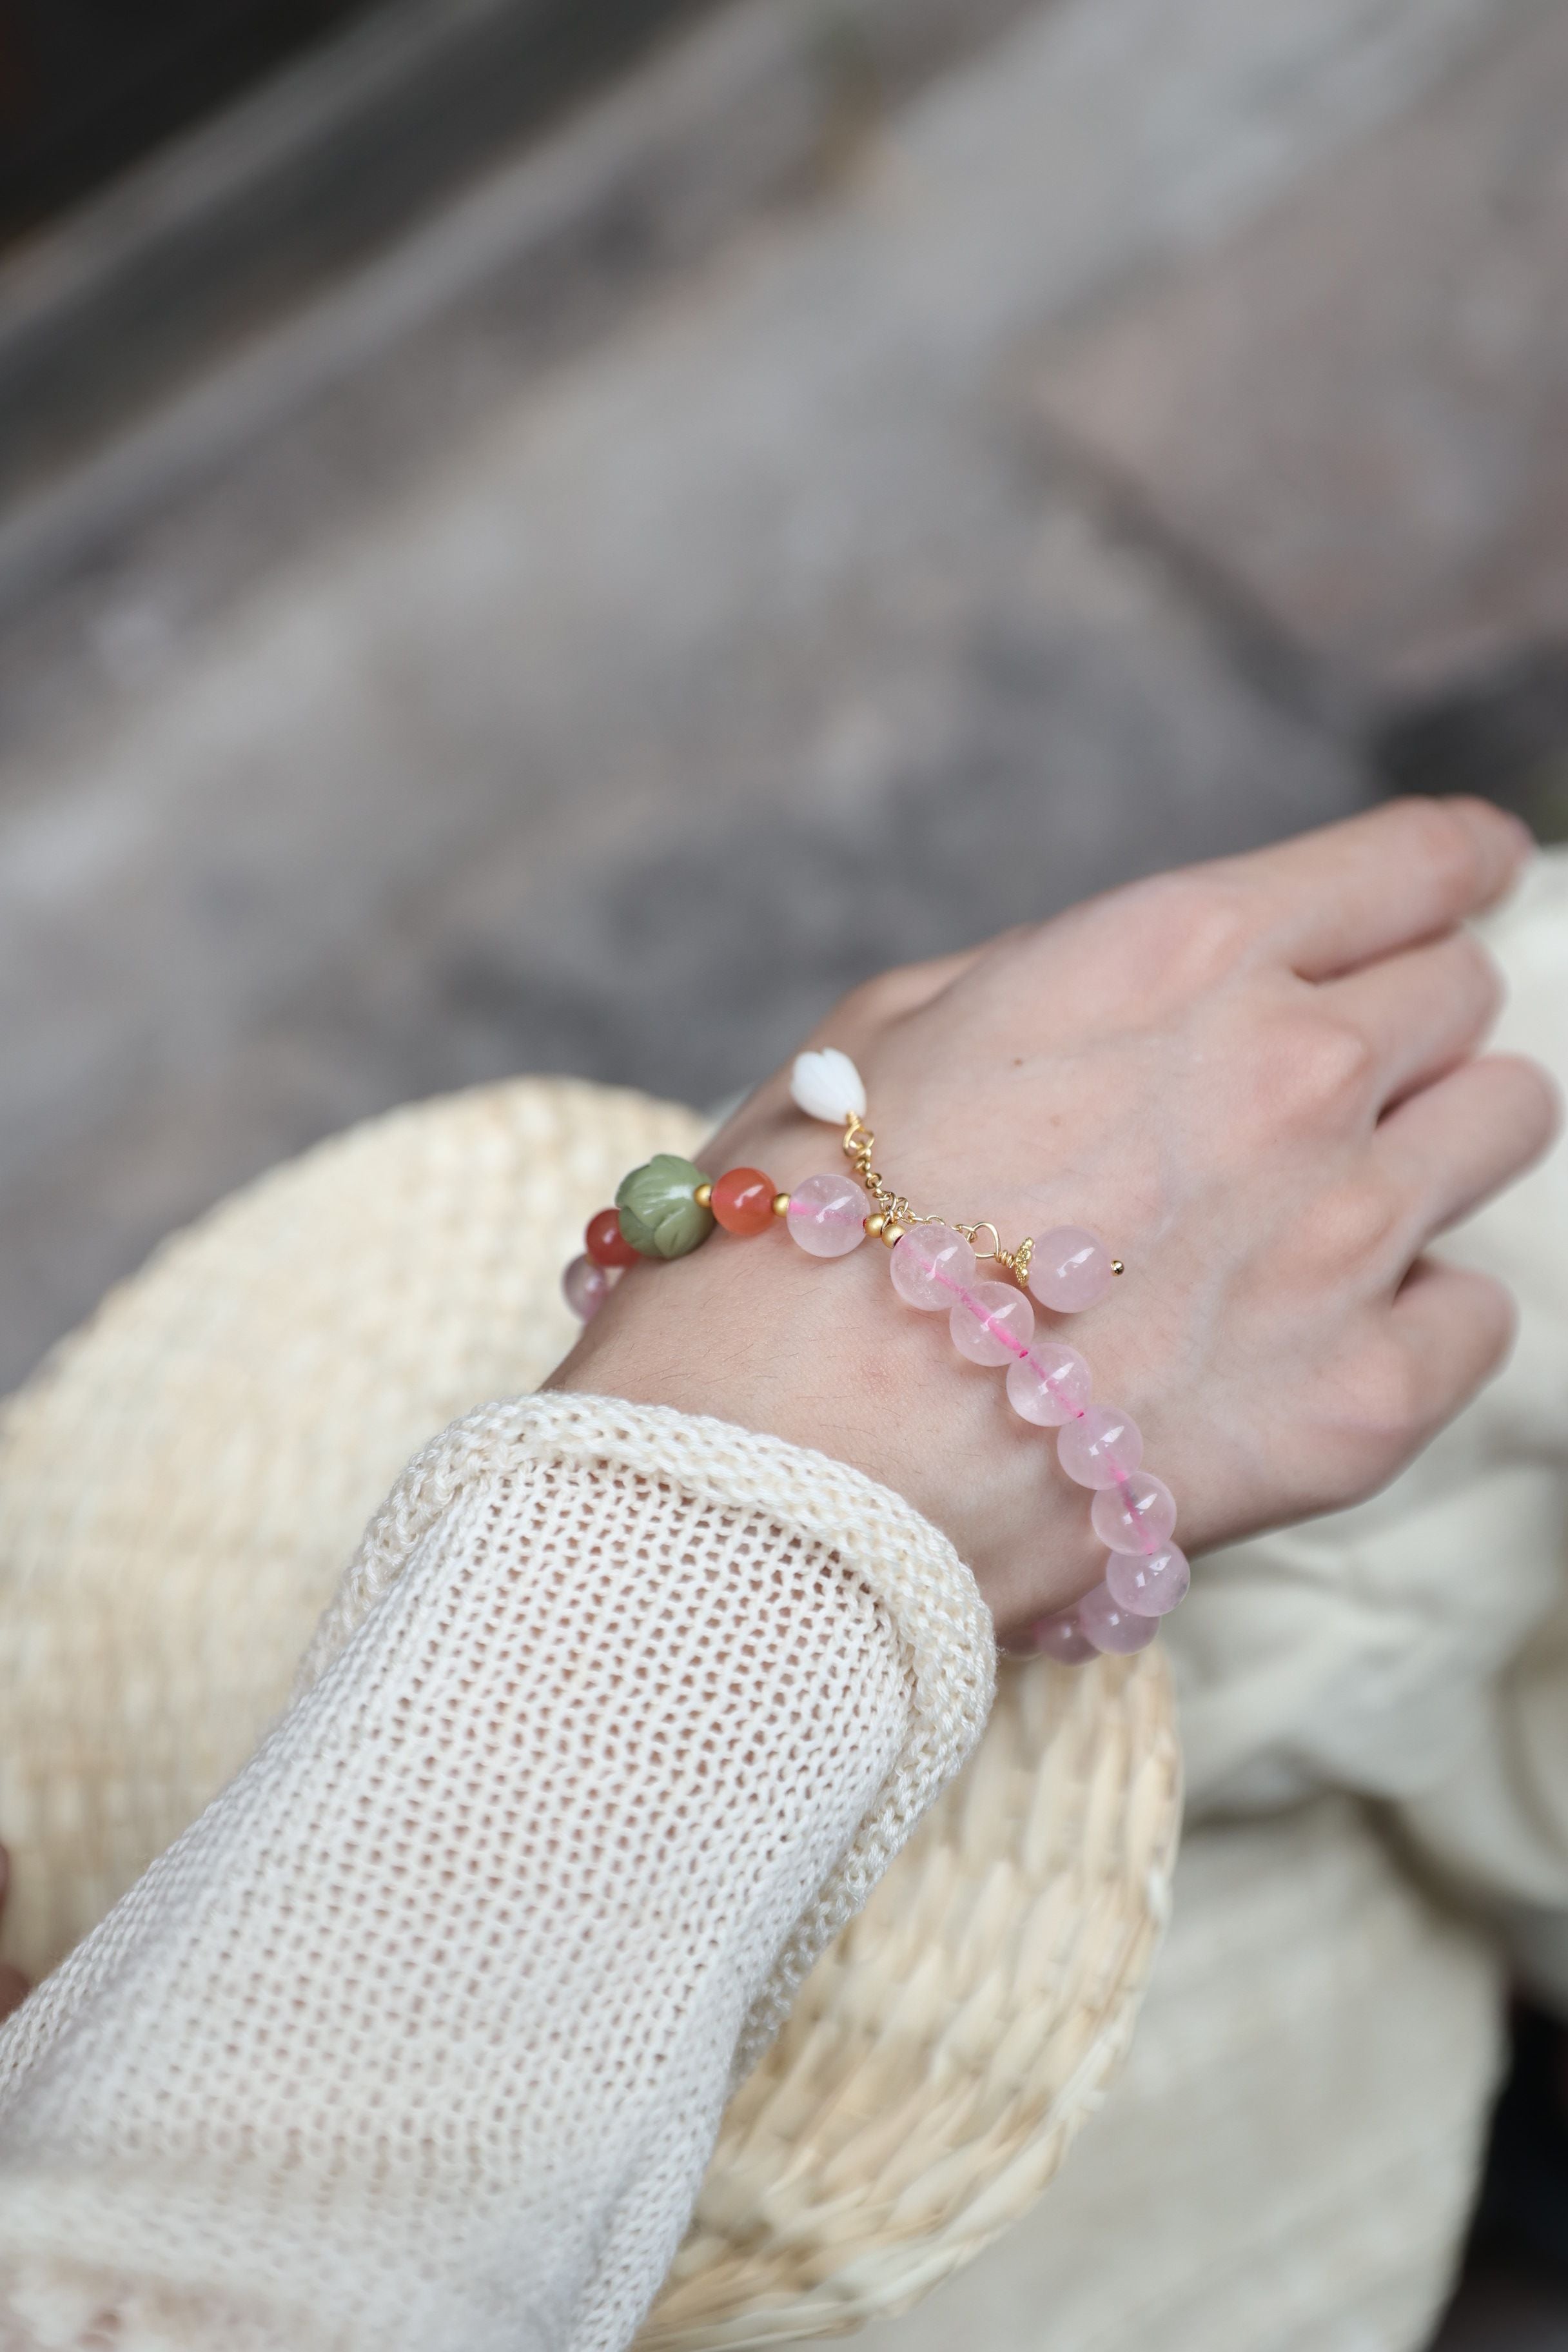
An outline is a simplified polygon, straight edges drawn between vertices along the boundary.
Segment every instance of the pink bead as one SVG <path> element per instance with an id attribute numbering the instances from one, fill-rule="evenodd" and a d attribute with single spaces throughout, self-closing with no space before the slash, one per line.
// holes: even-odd
<path id="1" fill-rule="evenodd" d="M 1079 1484 L 1094 1488 L 1111 1487 L 1120 1478 L 1129 1477 L 1141 1463 L 1142 1437 L 1132 1419 L 1115 1406 L 1090 1405 L 1078 1418 L 1062 1427 L 1058 1441 L 1058 1456 L 1065 1472 Z"/>
<path id="2" fill-rule="evenodd" d="M 983 1281 L 968 1286 L 952 1310 L 950 1324 L 952 1339 L 959 1351 L 976 1363 L 990 1366 L 1010 1363 L 1026 1355 L 1034 1328 L 1034 1312 L 1028 1301 L 1015 1286 L 996 1281 Z"/>
<path id="3" fill-rule="evenodd" d="M 820 1258 L 834 1258 L 848 1254 L 865 1239 L 864 1221 L 870 1213 L 870 1203 L 865 1192 L 844 1173 L 833 1172 L 813 1176 L 791 1190 L 789 1208 L 784 1221 L 792 1238 L 808 1254 Z"/>
<path id="4" fill-rule="evenodd" d="M 1107 1294 L 1114 1278 L 1110 1255 L 1097 1237 L 1083 1228 L 1066 1226 L 1050 1231 L 1037 1240 L 1029 1265 L 1028 1283 L 1037 1298 L 1053 1312 L 1072 1313 L 1090 1307 Z"/>
<path id="5" fill-rule="evenodd" d="M 890 1252 L 889 1266 L 893 1286 L 904 1301 L 921 1311 L 952 1310 L 956 1293 L 969 1288 L 975 1280 L 976 1262 L 973 1248 L 961 1234 L 938 1222 L 910 1228 Z"/>
<path id="6" fill-rule="evenodd" d="M 1038 1620 L 1010 1639 L 1006 1646 L 1010 1654 L 1047 1655 L 1064 1664 L 1083 1664 L 1099 1654 L 1078 1621 L 1076 1612 L 1069 1610 Z"/>
<path id="7" fill-rule="evenodd" d="M 1085 1635 L 1098 1651 L 1118 1654 L 1130 1654 L 1142 1650 L 1156 1638 L 1159 1620 L 1129 1612 L 1102 1583 L 1087 1594 L 1078 1602 L 1076 1612 Z"/>
<path id="8" fill-rule="evenodd" d="M 1026 1358 L 1011 1362 L 1005 1382 L 1009 1402 L 1020 1417 L 1038 1426 L 1058 1426 L 1077 1417 L 1089 1402 L 1091 1377 L 1088 1364 L 1075 1350 L 1050 1340 L 1036 1340 Z"/>
<path id="9" fill-rule="evenodd" d="M 1191 1581 L 1191 1567 L 1182 1549 L 1169 1544 L 1151 1554 L 1111 1553 L 1105 1573 L 1106 1587 L 1117 1603 L 1140 1616 L 1157 1617 L 1173 1611 L 1187 1594 Z"/>
<path id="10" fill-rule="evenodd" d="M 1169 1489 L 1157 1478 L 1141 1470 L 1096 1494 L 1091 1508 L 1091 1522 L 1096 1535 L 1112 1551 L 1154 1553 L 1169 1539 L 1176 1521 L 1176 1504 Z"/>
<path id="11" fill-rule="evenodd" d="M 562 1281 L 563 1293 L 570 1308 L 584 1323 L 592 1319 L 607 1298 L 611 1286 L 611 1275 L 584 1254 L 573 1259 L 565 1268 Z"/>

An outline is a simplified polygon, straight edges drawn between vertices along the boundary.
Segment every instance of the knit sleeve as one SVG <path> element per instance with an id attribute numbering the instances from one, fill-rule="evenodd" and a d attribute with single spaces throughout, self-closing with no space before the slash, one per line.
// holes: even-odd
<path id="1" fill-rule="evenodd" d="M 371 1529 L 285 1716 L 236 1780 L 0 2033 L 0 2343 L 44 2348 L 502 2352 L 626 2343 L 679 2243 L 732 2079 L 766 2038 L 817 1950 L 850 1914 L 980 1733 L 992 1688 L 990 1620 L 950 1545 L 898 1498 L 836 1463 L 718 1423 L 588 1398 L 546 1395 L 458 1423 L 412 1467 Z"/>

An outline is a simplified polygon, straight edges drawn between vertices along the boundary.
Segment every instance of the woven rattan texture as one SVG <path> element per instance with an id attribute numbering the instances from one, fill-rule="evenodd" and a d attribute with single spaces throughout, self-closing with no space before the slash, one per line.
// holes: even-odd
<path id="1" fill-rule="evenodd" d="M 1073 1675 L 1058 1667 L 1002 1666 L 996 1706 L 982 1748 L 893 1865 L 866 1908 L 816 1964 L 778 2039 L 731 2103 L 690 2231 L 642 2336 L 643 2352 L 768 2344 L 842 2330 L 908 2306 L 1024 2214 L 1044 2189 L 1121 2061 L 1165 1914 L 1177 1811 L 1177 1760 L 1165 1675 L 1144 1654 Z"/>
<path id="2" fill-rule="evenodd" d="M 6 1955 L 40 1972 L 68 1950 L 236 1769 L 279 1704 L 374 1506 L 436 1428 L 490 1399 L 530 1390 L 571 1340 L 558 1268 L 625 1169 L 657 1150 L 690 1150 L 701 1129 L 690 1111 L 570 1081 L 521 1080 L 409 1109 L 353 1131 L 265 1179 L 169 1244 L 10 1402 L 0 1428 L 0 1831 L 16 1864 Z M 781 2035 L 731 2105 L 694 2225 L 647 2332 L 658 2347 L 759 2343 L 842 2327 L 911 2300 L 1019 2214 L 1044 2184 L 1122 2050 L 1163 1915 L 1177 1817 L 1177 1764 L 1167 1682 L 1156 1651 L 1069 1677 L 1046 1666 L 1005 1673 L 993 1721 L 972 1767 L 901 1853 L 864 1913 L 816 1963 Z"/>

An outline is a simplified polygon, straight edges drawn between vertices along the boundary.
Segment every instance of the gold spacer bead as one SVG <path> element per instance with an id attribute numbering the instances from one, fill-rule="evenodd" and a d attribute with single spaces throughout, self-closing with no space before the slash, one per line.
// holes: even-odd
<path id="1" fill-rule="evenodd" d="M 773 1214 L 781 1217 L 786 1215 L 790 1206 L 791 1195 L 786 1192 L 780 1192 L 773 1196 L 772 1203 Z"/>
<path id="2" fill-rule="evenodd" d="M 867 1216 L 863 1222 L 865 1234 L 871 1238 L 879 1238 L 882 1234 L 886 1221 L 885 1215 L 880 1212 L 874 1212 Z"/>
<path id="3" fill-rule="evenodd" d="M 699 1207 L 708 1209 L 711 1204 L 712 1186 L 711 1181 L 704 1181 L 696 1188 L 692 1196 L 695 1202 Z"/>
<path id="4" fill-rule="evenodd" d="M 1113 1276 L 1120 1276 L 1124 1273 L 1125 1269 L 1124 1262 L 1121 1258 L 1116 1258 L 1111 1261 L 1111 1271 Z"/>
<path id="5" fill-rule="evenodd" d="M 891 1249 L 904 1237 L 905 1228 L 895 1221 L 888 1220 L 883 1223 L 879 1237 L 885 1246 Z"/>

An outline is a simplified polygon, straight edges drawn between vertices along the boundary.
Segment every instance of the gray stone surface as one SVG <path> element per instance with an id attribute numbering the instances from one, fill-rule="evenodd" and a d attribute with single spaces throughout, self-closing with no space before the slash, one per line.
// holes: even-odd
<path id="1" fill-rule="evenodd" d="M 1552 0 L 1528 0 L 1500 12 L 1494 37 L 1455 67 L 1423 104 L 1156 289 L 1136 289 L 1055 340 L 1041 360 L 1040 396 L 1054 426 L 1117 477 L 1277 626 L 1379 689 L 1410 691 L 1500 662 L 1518 646 L 1568 635 L 1568 14 Z"/>
<path id="2" fill-rule="evenodd" d="M 402 1095 L 514 1066 L 573 1066 L 699 1094 L 734 1085 L 857 971 L 977 933 L 1140 867 L 1337 813 L 1364 788 L 1352 753 L 1228 641 L 1162 558 L 1108 539 L 1080 483 L 1044 459 L 1031 435 L 1024 354 L 1094 291 L 1215 234 L 1362 136 L 1484 36 L 1494 9 L 1478 0 L 1069 0 L 1038 12 L 893 118 L 837 192 L 744 236 L 593 348 L 497 398 L 455 446 L 437 429 L 393 496 L 337 503 L 321 448 L 306 447 L 300 529 L 245 568 L 226 530 L 312 431 L 293 375 L 206 507 L 81 592 L 68 645 L 17 725 L 0 792 L 0 1330 L 11 1376 L 161 1232 L 286 1149 Z M 416 355 L 463 336 L 425 244 L 401 330 Z M 399 371 L 376 343 L 331 419 L 331 436 L 372 439 Z M 647 1012 L 654 975 L 675 1016 Z"/>
<path id="3" fill-rule="evenodd" d="M 195 546 L 176 510 L 238 457 L 254 492 L 242 505 L 232 483 L 210 509 L 205 565 L 253 579 L 291 533 L 317 531 L 323 496 L 341 525 L 355 489 L 369 503 L 490 407 L 515 401 L 528 374 L 600 337 L 632 301 L 687 273 L 752 216 L 831 193 L 887 112 L 1042 0 L 607 0 L 574 16 L 569 0 L 381 0 L 345 32 L 0 262 L 0 609 L 10 618 L 41 589 L 105 553 L 142 569 L 137 529 L 178 538 L 187 598 Z M 257 467 L 258 443 L 314 411 L 311 431 L 291 434 L 285 464 Z M 647 62 L 616 79 L 611 60 L 652 45 Z M 279 488 L 304 480 L 310 505 L 302 518 Z M 597 64 L 605 89 L 588 104 L 579 86 Z M 9 664 L 9 700 L 26 677 Z M 395 351 L 395 375 L 373 364 Z"/>
<path id="4" fill-rule="evenodd" d="M 297 772 L 259 775 L 232 734 L 202 735 L 203 823 L 168 808 L 142 838 L 118 837 L 105 875 L 100 830 L 68 835 L 58 809 L 14 848 L 0 982 L 28 1013 L 0 1040 L 0 1087 L 28 1113 L 0 1144 L 6 1253 L 0 1265 L 13 1368 L 172 1222 L 320 1132 L 397 1100 L 522 1066 L 584 1070 L 701 1101 L 747 1082 L 852 980 L 885 963 L 951 947 L 1136 871 L 1277 833 L 1354 804 L 1361 788 L 1353 761 L 1236 677 L 1202 625 L 1002 450 L 974 451 L 969 515 L 931 516 L 886 571 L 865 541 L 823 597 L 773 620 L 765 664 L 742 630 L 707 626 L 686 659 L 648 676 L 605 635 L 565 758 L 542 714 L 494 748 L 513 806 L 466 810 L 457 791 L 403 796 L 332 772 L 333 743 L 301 744 Z"/>

